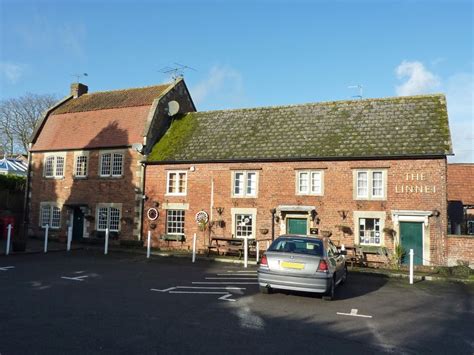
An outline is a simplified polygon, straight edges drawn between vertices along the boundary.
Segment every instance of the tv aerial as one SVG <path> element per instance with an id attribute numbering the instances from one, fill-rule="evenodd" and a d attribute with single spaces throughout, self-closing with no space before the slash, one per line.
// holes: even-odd
<path id="1" fill-rule="evenodd" d="M 358 85 L 352 85 L 347 87 L 350 89 L 357 89 L 358 91 L 358 95 L 354 95 L 351 97 L 361 99 L 363 98 L 363 86 L 360 84 L 356 84 Z"/>
<path id="2" fill-rule="evenodd" d="M 174 62 L 174 66 L 167 66 L 160 69 L 159 72 L 164 73 L 162 74 L 170 75 L 173 81 L 183 78 L 184 74 L 184 71 L 188 70 L 197 71 L 197 70 L 189 66 Z"/>
<path id="3" fill-rule="evenodd" d="M 80 78 L 84 77 L 88 77 L 88 74 L 86 73 L 82 73 L 80 74 L 73 74 L 72 76 L 76 78 L 76 82 L 79 83 Z"/>

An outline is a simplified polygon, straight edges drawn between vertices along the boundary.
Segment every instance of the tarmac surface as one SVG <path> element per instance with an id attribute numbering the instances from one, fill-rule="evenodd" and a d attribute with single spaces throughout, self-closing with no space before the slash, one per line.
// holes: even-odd
<path id="1" fill-rule="evenodd" d="M 107 255 L 95 250 L 74 250 L 70 252 L 0 256 L 0 354 L 121 354 L 219 354 L 266 353 L 285 354 L 395 353 L 408 354 L 474 354 L 474 284 L 422 280 L 410 286 L 406 280 L 352 273 L 346 284 L 338 288 L 335 301 L 323 301 L 319 295 L 283 292 L 268 295 L 260 294 L 256 282 L 256 267 L 221 263 L 199 260 L 193 265 L 189 259 L 153 256 L 149 261 L 142 255 L 114 252 Z"/>

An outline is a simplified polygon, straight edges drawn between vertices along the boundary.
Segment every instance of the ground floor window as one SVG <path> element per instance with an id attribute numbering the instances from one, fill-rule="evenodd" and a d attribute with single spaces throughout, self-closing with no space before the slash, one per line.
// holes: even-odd
<path id="1" fill-rule="evenodd" d="M 166 225 L 166 232 L 167 234 L 176 235 L 184 235 L 185 217 L 185 210 L 167 210 Z"/>
<path id="2" fill-rule="evenodd" d="M 112 232 L 118 232 L 120 225 L 120 216 L 121 212 L 119 208 L 108 206 L 101 206 L 97 208 L 97 231 L 104 231 L 108 228 Z"/>
<path id="3" fill-rule="evenodd" d="M 380 219 L 376 218 L 359 218 L 359 241 L 361 245 L 367 244 L 374 245 L 380 245 L 381 242 L 380 237 Z"/>
<path id="4" fill-rule="evenodd" d="M 250 214 L 236 214 L 235 217 L 235 236 L 238 238 L 250 237 L 254 235 L 253 226 L 253 216 Z"/>
<path id="5" fill-rule="evenodd" d="M 474 235 L 474 220 L 469 220 L 467 223 L 467 234 L 472 235 Z"/>
<path id="6" fill-rule="evenodd" d="M 61 209 L 57 206 L 53 204 L 42 204 L 40 210 L 40 224 L 42 228 L 46 227 L 46 225 L 49 225 L 49 228 L 54 228 L 56 229 L 60 228 L 61 214 Z"/>

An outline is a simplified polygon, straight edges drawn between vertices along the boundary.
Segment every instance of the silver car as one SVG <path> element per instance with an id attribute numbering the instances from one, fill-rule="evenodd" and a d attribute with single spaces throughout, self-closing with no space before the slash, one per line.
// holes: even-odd
<path id="1" fill-rule="evenodd" d="M 328 238 L 296 235 L 282 235 L 275 240 L 264 254 L 261 259 L 258 271 L 258 280 L 261 293 L 270 293 L 272 289 L 280 289 L 309 292 L 322 293 L 325 300 L 334 300 L 336 286 L 346 281 L 348 273 L 345 261 L 345 251 L 340 252 Z"/>

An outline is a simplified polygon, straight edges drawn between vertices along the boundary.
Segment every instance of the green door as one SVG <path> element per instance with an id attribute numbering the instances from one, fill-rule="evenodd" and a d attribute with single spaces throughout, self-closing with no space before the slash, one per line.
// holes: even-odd
<path id="1" fill-rule="evenodd" d="M 288 229 L 287 233 L 290 234 L 297 234 L 306 235 L 307 233 L 307 221 L 306 219 L 294 218 L 289 218 L 287 223 Z"/>
<path id="2" fill-rule="evenodd" d="M 75 209 L 74 207 L 73 218 L 73 234 L 72 236 L 74 240 L 78 240 L 82 238 L 83 237 L 84 227 L 84 215 L 81 209 L 77 207 Z"/>
<path id="3" fill-rule="evenodd" d="M 400 235 L 401 245 L 405 251 L 405 255 L 402 261 L 404 265 L 405 264 L 409 264 L 409 250 L 412 249 L 414 250 L 414 265 L 423 265 L 423 223 L 411 222 L 400 222 Z"/>

